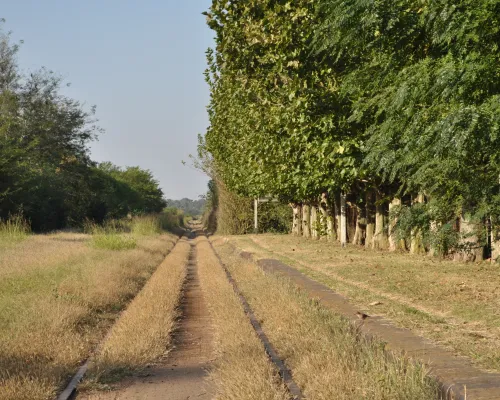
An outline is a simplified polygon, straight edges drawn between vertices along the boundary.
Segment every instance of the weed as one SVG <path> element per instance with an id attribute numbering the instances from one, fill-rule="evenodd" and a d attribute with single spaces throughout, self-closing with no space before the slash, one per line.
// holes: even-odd
<path id="1" fill-rule="evenodd" d="M 0 220 L 0 240 L 10 242 L 16 242 L 21 241 L 25 239 L 30 236 L 31 232 L 30 224 L 22 217 L 22 215 L 17 214 L 11 216 L 5 220 Z"/>
<path id="2" fill-rule="evenodd" d="M 142 236 L 155 235 L 161 234 L 162 230 L 161 218 L 159 216 L 152 215 L 148 216 L 142 216 L 133 218 L 131 222 L 131 229 L 133 234 Z"/>

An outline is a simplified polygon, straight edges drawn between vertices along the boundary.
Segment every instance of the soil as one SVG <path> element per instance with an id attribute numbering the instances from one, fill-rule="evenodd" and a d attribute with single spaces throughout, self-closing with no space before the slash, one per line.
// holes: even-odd
<path id="1" fill-rule="evenodd" d="M 213 357 L 212 341 L 213 337 L 209 314 L 199 282 L 196 263 L 195 246 L 192 245 L 183 299 L 181 303 L 182 317 L 179 323 L 179 327 L 174 337 L 174 347 L 163 362 L 145 370 L 140 376 L 134 376 L 121 382 L 120 386 L 114 391 L 106 393 L 94 393 L 85 398 L 89 400 L 133 400 L 137 399 L 158 400 L 185 400 L 189 399 L 206 400 L 211 399 L 214 394 L 210 384 L 206 379 Z"/>

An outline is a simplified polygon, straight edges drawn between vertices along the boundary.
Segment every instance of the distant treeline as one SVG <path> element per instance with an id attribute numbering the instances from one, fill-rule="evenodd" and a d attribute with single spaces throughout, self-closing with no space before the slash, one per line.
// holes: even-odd
<path id="1" fill-rule="evenodd" d="M 203 199 L 193 200 L 186 198 L 179 200 L 175 200 L 167 199 L 167 203 L 169 207 L 174 207 L 184 211 L 185 214 L 191 216 L 199 216 L 203 214 L 206 201 Z"/>
<path id="2" fill-rule="evenodd" d="M 90 159 L 88 147 L 90 141 L 96 139 L 101 130 L 96 124 L 94 107 L 87 111 L 82 104 L 61 94 L 62 79 L 45 68 L 27 75 L 21 73 L 16 58 L 20 45 L 11 43 L 10 36 L 0 31 L 0 219 L 7 219 L 10 215 L 19 214 L 29 220 L 34 230 L 44 231 L 82 224 L 84 220 L 89 219 L 100 222 L 107 218 L 119 218 L 127 215 L 162 211 L 166 204 L 162 191 L 150 171 L 135 167 L 120 168 L 110 163 L 97 164 Z"/>

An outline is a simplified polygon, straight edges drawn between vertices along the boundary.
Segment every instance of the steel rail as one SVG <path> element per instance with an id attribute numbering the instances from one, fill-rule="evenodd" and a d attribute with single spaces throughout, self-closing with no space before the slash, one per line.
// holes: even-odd
<path id="1" fill-rule="evenodd" d="M 207 240 L 211 247 L 226 275 L 226 276 L 239 300 L 256 334 L 262 343 L 267 354 L 272 363 L 275 365 L 293 400 L 297 400 L 304 399 L 304 395 L 299 387 L 293 379 L 291 372 L 287 367 L 285 363 L 279 356 L 263 329 L 248 302 L 240 290 L 237 284 L 229 270 L 215 249 L 209 238 L 207 236 Z"/>

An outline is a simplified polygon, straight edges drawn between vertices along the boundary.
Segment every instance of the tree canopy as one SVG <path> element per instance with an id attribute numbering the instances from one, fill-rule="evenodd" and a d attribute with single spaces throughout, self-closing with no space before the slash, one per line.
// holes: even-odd
<path id="1" fill-rule="evenodd" d="M 240 2 L 213 0 L 211 8 L 206 12 L 207 22 L 216 34 L 216 46 L 207 53 L 208 64 L 207 79 L 211 89 L 210 126 L 200 145 L 212 155 L 216 175 L 232 190 L 245 196 L 272 195 L 294 203 L 318 199 L 322 192 L 355 191 L 357 187 L 369 185 L 390 187 L 395 194 L 423 193 L 440 207 L 434 217 L 449 221 L 460 212 L 499 216 L 500 128 L 500 0 L 419 1 L 359 0 L 281 1 L 255 0 Z"/>

